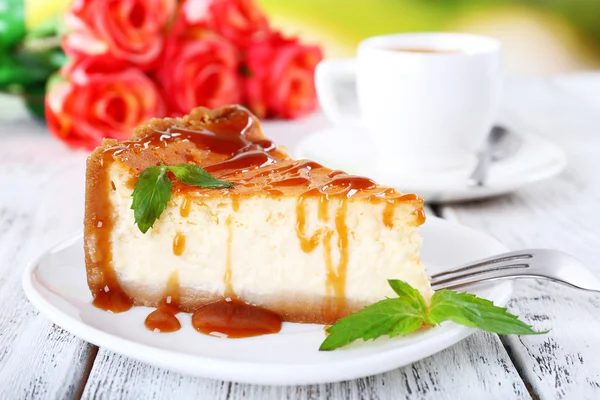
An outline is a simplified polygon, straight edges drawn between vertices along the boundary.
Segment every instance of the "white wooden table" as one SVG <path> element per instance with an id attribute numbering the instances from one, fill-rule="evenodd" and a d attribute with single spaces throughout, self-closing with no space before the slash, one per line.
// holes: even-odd
<path id="1" fill-rule="evenodd" d="M 549 334 L 540 336 L 506 337 L 480 332 L 449 349 L 407 367 L 379 375 L 342 383 L 299 387 L 268 387 L 223 382 L 183 375 L 141 363 L 87 343 L 54 325 L 36 311 L 23 294 L 20 281 L 24 265 L 39 252 L 82 227 L 83 201 L 84 153 L 71 151 L 49 136 L 43 125 L 34 122 L 10 99 L 0 97 L 0 399 L 38 398 L 43 399 L 86 398 L 123 399 L 260 399 L 265 398 L 284 399 L 374 398 L 381 399 L 511 399 L 515 398 L 568 399 L 600 399 L 600 297 L 546 282 L 518 282 L 509 308 L 538 328 L 553 328 Z M 442 216 L 491 234 L 511 248 L 542 247 L 556 248 L 577 255 L 600 275 L 600 72 L 543 79 L 514 79 L 508 82 L 501 119 L 517 130 L 533 132 L 550 138 L 568 152 L 569 166 L 562 175 L 507 196 L 491 200 L 441 207 L 434 210 Z M 295 124 L 294 132 L 277 132 L 276 127 L 267 127 L 277 141 L 293 147 L 300 135 L 325 124 L 320 115 Z"/>

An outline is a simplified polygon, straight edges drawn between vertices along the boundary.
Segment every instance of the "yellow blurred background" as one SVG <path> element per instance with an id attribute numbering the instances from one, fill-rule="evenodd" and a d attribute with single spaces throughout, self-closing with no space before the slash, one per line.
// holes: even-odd
<path id="1" fill-rule="evenodd" d="M 288 33 L 300 35 L 305 41 L 322 44 L 327 56 L 353 56 L 358 41 L 369 36 L 387 33 L 417 31 L 458 31 L 489 35 L 501 40 L 504 46 L 505 64 L 508 73 L 512 75 L 545 75 L 600 68 L 600 0 L 258 0 L 274 25 Z M 36 26 L 49 16 L 61 11 L 70 2 L 67 0 L 25 0 L 28 28 Z"/>

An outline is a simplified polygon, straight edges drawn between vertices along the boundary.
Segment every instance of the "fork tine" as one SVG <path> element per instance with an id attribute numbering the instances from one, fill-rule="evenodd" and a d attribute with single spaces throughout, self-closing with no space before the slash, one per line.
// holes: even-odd
<path id="1" fill-rule="evenodd" d="M 473 284 L 501 279 L 512 279 L 525 278 L 544 279 L 568 285 L 577 288 L 600 293 L 600 279 L 579 260 L 572 256 L 556 250 L 540 249 L 531 249 L 507 253 L 481 260 L 447 271 L 432 275 L 431 284 L 434 290 L 461 288 Z"/>
<path id="2" fill-rule="evenodd" d="M 529 264 L 519 263 L 521 264 L 508 263 L 510 264 L 495 265 L 485 269 L 474 271 L 470 269 L 466 270 L 468 272 L 452 276 L 442 279 L 437 278 L 431 280 L 431 285 L 434 286 L 444 285 L 445 288 L 448 283 L 460 281 L 468 278 L 472 278 L 477 277 L 477 280 L 483 280 L 487 278 L 482 275 L 493 273 L 503 270 L 516 269 L 522 269 L 529 268 Z M 460 271 L 465 271 L 464 269 Z"/>
<path id="3" fill-rule="evenodd" d="M 525 253 L 521 252 L 512 252 L 510 253 L 506 253 L 493 257 L 492 257 L 472 263 L 450 270 L 431 275 L 432 280 L 445 276 L 454 274 L 460 272 L 466 271 L 489 265 L 492 265 L 519 260 L 527 260 L 533 258 L 533 254 L 530 252 Z"/>

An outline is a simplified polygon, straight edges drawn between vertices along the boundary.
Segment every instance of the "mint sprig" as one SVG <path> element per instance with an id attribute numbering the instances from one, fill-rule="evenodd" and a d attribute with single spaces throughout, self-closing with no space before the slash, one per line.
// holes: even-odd
<path id="1" fill-rule="evenodd" d="M 234 188 L 233 184 L 229 182 L 219 180 L 215 178 L 199 166 L 192 164 L 180 164 L 173 166 L 165 166 L 162 162 L 160 166 L 152 166 L 145 169 L 140 173 L 134 188 L 131 209 L 134 210 L 134 220 L 141 232 L 145 234 L 149 230 L 164 211 L 171 196 L 172 190 L 172 183 L 168 176 L 168 172 L 172 173 L 178 181 L 186 185 L 196 186 L 204 188 Z"/>
<path id="2" fill-rule="evenodd" d="M 517 316 L 508 313 L 506 308 L 497 307 L 490 300 L 479 298 L 473 294 L 463 293 L 459 293 L 449 290 L 440 290 L 433 295 L 429 311 L 428 322 L 433 325 L 449 320 L 465 326 L 478 328 L 486 331 L 501 334 L 516 334 L 520 335 L 539 334 L 547 333 L 549 331 L 535 332 L 532 327 L 519 320 Z"/>
<path id="3" fill-rule="evenodd" d="M 146 168 L 140 173 L 133 192 L 133 198 L 131 207 L 134 211 L 134 217 L 135 221 L 142 233 L 146 233 L 156 220 L 166 208 L 167 204 L 170 199 L 172 190 L 172 184 L 167 175 L 167 167 L 163 165 Z"/>
<path id="4" fill-rule="evenodd" d="M 430 307 L 428 309 L 422 295 L 415 289 L 405 282 L 398 280 L 388 280 L 389 284 L 399 297 L 382 300 L 355 313 L 341 319 L 327 329 L 329 335 L 318 349 L 323 351 L 332 350 L 342 347 L 358 339 L 368 340 L 387 335 L 391 337 L 408 334 L 417 330 L 424 325 L 437 325 L 444 321 L 453 321 L 459 324 L 501 334 L 517 334 L 522 335 L 547 333 L 534 331 L 532 327 L 519 320 L 517 316 L 508 313 L 506 308 L 495 306 L 491 301 L 479 298 L 472 294 L 455 292 L 448 290 L 440 290 L 432 296 Z"/>

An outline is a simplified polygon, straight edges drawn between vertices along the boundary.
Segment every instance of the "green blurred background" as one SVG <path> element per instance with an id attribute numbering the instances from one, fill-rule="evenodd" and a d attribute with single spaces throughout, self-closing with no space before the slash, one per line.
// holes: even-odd
<path id="1" fill-rule="evenodd" d="M 600 0 L 258 0 L 277 27 L 311 41 L 322 43 L 328 56 L 353 56 L 357 43 L 365 37 L 387 33 L 417 31 L 458 31 L 484 34 L 499 38 L 504 43 L 507 71 L 514 74 L 548 74 L 600 68 Z M 68 0 L 25 0 L 27 28 L 32 29 L 42 24 L 68 4 Z"/>
<path id="2" fill-rule="evenodd" d="M 545 75 L 600 68 L 600 0 L 282 0 L 258 0 L 271 16 L 274 23 L 289 32 L 300 34 L 307 38 L 324 44 L 327 56 L 353 56 L 357 43 L 363 38 L 374 35 L 397 32 L 424 31 L 455 31 L 484 34 L 500 39 L 504 46 L 507 72 L 514 75 Z"/>
<path id="3" fill-rule="evenodd" d="M 269 16 L 274 26 L 290 34 L 299 35 L 304 41 L 321 44 L 324 48 L 326 56 L 352 56 L 359 41 L 368 36 L 397 32 L 424 31 L 459 31 L 489 35 L 501 40 L 504 46 L 505 68 L 509 75 L 548 75 L 600 68 L 600 0 L 256 0 Z M 0 91 L 20 95 L 34 114 L 42 115 L 43 96 L 47 80 L 66 60 L 60 49 L 61 16 L 71 0 L 0 0 Z"/>

